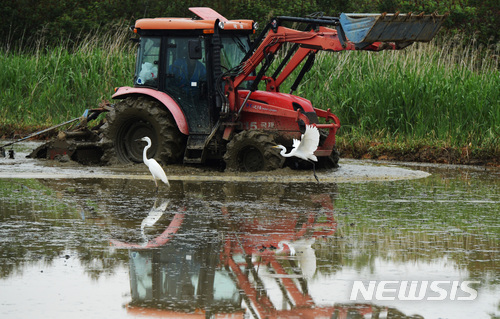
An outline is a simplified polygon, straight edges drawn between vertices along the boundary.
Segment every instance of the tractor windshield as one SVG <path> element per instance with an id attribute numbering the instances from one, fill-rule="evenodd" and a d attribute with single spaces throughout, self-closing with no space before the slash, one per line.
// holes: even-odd
<path id="1" fill-rule="evenodd" d="M 240 64 L 240 63 L 245 56 L 249 49 L 249 41 L 248 37 L 244 36 L 222 36 L 221 61 L 221 65 L 223 69 L 228 70 L 233 68 Z"/>
<path id="2" fill-rule="evenodd" d="M 134 82 L 135 85 L 153 87 L 158 87 L 158 67 L 160 56 L 161 37 L 141 37 L 140 43 L 137 56 L 137 61 Z"/>

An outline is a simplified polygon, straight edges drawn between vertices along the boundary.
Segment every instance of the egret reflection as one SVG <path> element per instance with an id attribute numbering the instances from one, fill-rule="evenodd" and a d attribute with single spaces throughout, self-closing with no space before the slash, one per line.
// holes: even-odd
<path id="1" fill-rule="evenodd" d="M 141 225 L 141 234 L 144 240 L 143 245 L 146 246 L 149 241 L 147 234 L 147 230 L 155 225 L 163 215 L 164 215 L 169 203 L 169 200 L 164 200 L 158 205 L 158 198 L 157 198 L 154 203 L 153 207 L 149 212 L 147 216 L 142 220 Z"/>
<path id="2" fill-rule="evenodd" d="M 291 256 L 295 256 L 296 259 L 304 277 L 307 278 L 312 278 L 315 273 L 316 269 L 316 255 L 314 250 L 312 246 L 315 242 L 315 238 L 304 238 L 291 242 L 287 241 L 283 241 L 278 244 L 278 253 L 284 251 L 288 247 L 289 252 Z"/>

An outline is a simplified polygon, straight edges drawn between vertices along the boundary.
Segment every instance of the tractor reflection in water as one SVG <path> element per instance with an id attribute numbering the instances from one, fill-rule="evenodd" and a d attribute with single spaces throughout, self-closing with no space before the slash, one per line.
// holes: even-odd
<path id="1" fill-rule="evenodd" d="M 316 195 L 310 197 L 315 208 L 308 212 L 282 212 L 272 215 L 257 212 L 252 215 L 235 213 L 227 206 L 223 206 L 218 214 L 205 214 L 187 213 L 183 207 L 174 213 L 165 212 L 164 216 L 168 216 L 167 227 L 159 235 L 141 244 L 129 243 L 116 240 L 111 241 L 115 247 L 129 249 L 130 267 L 131 301 L 127 306 L 127 311 L 131 314 L 170 318 L 180 318 L 185 316 L 191 318 L 290 318 L 343 317 L 349 313 L 351 318 L 361 318 L 368 314 L 374 315 L 401 314 L 395 310 L 372 305 L 318 306 L 309 293 L 308 281 L 316 272 L 316 255 L 313 247 L 315 242 L 333 235 L 337 226 L 330 197 L 325 195 Z M 146 219 L 158 220 L 159 210 L 168 210 L 164 204 L 151 210 Z"/>

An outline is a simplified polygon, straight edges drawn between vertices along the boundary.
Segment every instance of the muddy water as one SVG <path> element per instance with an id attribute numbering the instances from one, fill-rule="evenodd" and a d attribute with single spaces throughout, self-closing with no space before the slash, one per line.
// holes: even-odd
<path id="1" fill-rule="evenodd" d="M 195 318 L 492 318 L 500 316 L 500 214 L 500 170 L 457 166 L 401 165 L 345 161 L 337 172 L 319 172 L 320 184 L 316 183 L 309 172 L 281 171 L 270 174 L 230 174 L 191 168 L 166 167 L 171 180 L 171 188 L 162 187 L 155 195 L 154 184 L 143 166 L 109 168 L 83 167 L 70 163 L 53 163 L 23 159 L 23 151 L 33 145 L 20 145 L 15 159 L 0 158 L 0 318 L 72 317 L 77 318 L 132 318 L 136 317 Z"/>

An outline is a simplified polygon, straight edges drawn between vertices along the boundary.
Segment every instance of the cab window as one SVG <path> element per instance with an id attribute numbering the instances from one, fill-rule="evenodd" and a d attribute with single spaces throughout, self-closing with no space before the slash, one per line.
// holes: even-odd
<path id="1" fill-rule="evenodd" d="M 136 69 L 134 80 L 135 85 L 139 86 L 158 87 L 158 70 L 160 53 L 161 39 L 160 37 L 142 37 L 140 41 L 139 49 L 138 49 Z"/>
<path id="2" fill-rule="evenodd" d="M 248 37 L 236 36 L 223 36 L 221 39 L 222 44 L 221 53 L 221 65 L 223 69 L 228 70 L 238 66 L 248 51 L 249 49 L 249 44 Z"/>

